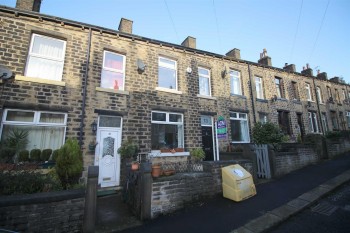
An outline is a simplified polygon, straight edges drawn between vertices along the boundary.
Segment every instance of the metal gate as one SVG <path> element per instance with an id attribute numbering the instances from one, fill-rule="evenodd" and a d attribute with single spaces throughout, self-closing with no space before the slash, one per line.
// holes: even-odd
<path id="1" fill-rule="evenodd" d="M 257 176 L 258 178 L 269 179 L 271 178 L 270 165 L 269 163 L 268 148 L 266 144 L 262 145 L 255 145 L 255 151 L 257 158 Z"/>

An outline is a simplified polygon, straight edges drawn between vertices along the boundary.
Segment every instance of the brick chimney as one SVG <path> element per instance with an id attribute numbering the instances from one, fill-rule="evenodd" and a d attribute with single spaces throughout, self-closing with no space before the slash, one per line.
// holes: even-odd
<path id="1" fill-rule="evenodd" d="M 304 66 L 303 69 L 301 72 L 301 74 L 305 75 L 306 76 L 313 76 L 313 70 L 310 68 L 308 62 L 306 65 L 306 69 Z"/>
<path id="2" fill-rule="evenodd" d="M 40 12 L 40 8 L 42 0 L 17 0 L 16 4 L 16 8 L 23 10 L 31 11 Z"/>
<path id="3" fill-rule="evenodd" d="M 296 68 L 294 64 L 291 64 L 285 63 L 285 67 L 284 65 L 283 70 L 291 72 L 296 72 Z"/>
<path id="4" fill-rule="evenodd" d="M 125 33 L 132 34 L 132 29 L 133 21 L 123 18 L 121 18 L 119 25 L 118 30 Z"/>
<path id="5" fill-rule="evenodd" d="M 226 56 L 231 57 L 237 59 L 241 59 L 240 52 L 240 50 L 236 48 L 233 49 L 226 53 Z"/>
<path id="6" fill-rule="evenodd" d="M 317 76 L 318 79 L 323 80 L 327 80 L 327 73 L 325 72 L 321 72 L 323 73 L 318 73 Z"/>
<path id="7" fill-rule="evenodd" d="M 196 38 L 189 36 L 180 44 L 183 46 L 190 48 L 196 49 Z"/>
<path id="8" fill-rule="evenodd" d="M 267 54 L 267 51 L 265 47 L 263 50 L 263 53 L 260 53 L 260 60 L 259 58 L 258 63 L 266 66 L 272 66 L 271 56 L 270 58 Z"/>

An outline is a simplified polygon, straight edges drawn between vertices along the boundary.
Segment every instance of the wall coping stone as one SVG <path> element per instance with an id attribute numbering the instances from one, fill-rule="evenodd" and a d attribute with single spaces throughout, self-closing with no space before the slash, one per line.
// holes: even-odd
<path id="1" fill-rule="evenodd" d="M 41 193 L 29 194 L 19 195 L 1 196 L 0 201 L 0 207 L 15 206 L 22 205 L 35 204 L 44 203 L 57 202 L 65 200 L 72 199 L 83 198 L 85 195 L 85 189 L 73 189 L 71 190 L 67 190 L 52 192 Z"/>
<path id="2" fill-rule="evenodd" d="M 196 172 L 198 173 L 192 172 L 194 173 L 177 173 L 173 175 L 169 176 L 164 176 L 154 179 L 153 178 L 153 183 L 163 182 L 168 181 L 178 180 L 187 179 L 196 179 L 202 177 L 206 177 L 211 176 L 211 173 L 207 172 Z"/>

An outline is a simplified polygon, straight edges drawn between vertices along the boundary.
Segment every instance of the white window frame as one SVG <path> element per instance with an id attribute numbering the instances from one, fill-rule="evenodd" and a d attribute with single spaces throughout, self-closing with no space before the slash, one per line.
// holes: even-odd
<path id="1" fill-rule="evenodd" d="M 305 87 L 307 96 L 307 100 L 309 101 L 313 101 L 312 97 L 311 88 L 310 84 L 308 83 L 306 83 Z"/>
<path id="2" fill-rule="evenodd" d="M 347 127 L 350 128 L 350 112 L 346 112 L 347 123 Z"/>
<path id="3" fill-rule="evenodd" d="M 123 84 L 121 88 L 117 90 L 124 90 L 125 88 L 125 74 L 126 60 L 126 56 L 119 53 L 113 52 L 108 50 L 104 50 L 103 53 L 102 71 L 101 70 L 101 85 L 102 83 L 102 72 L 104 70 L 111 72 L 116 73 L 122 74 L 123 82 Z M 107 53 L 113 54 L 118 56 L 122 57 L 123 61 L 122 69 L 114 69 L 109 67 L 105 67 L 105 58 Z M 107 87 L 102 87 L 105 88 Z M 111 89 L 113 89 L 112 87 Z"/>
<path id="4" fill-rule="evenodd" d="M 159 79 L 160 77 L 158 72 L 158 87 L 170 90 L 174 90 L 178 91 L 178 83 L 177 66 L 177 61 L 173 59 L 168 58 L 161 56 L 159 56 L 158 59 L 158 70 L 161 67 L 165 69 L 167 69 L 175 71 L 175 88 L 173 88 L 163 87 L 159 86 Z M 161 59 L 167 60 L 173 62 L 174 62 L 174 67 L 168 64 L 164 63 L 162 63 Z"/>
<path id="5" fill-rule="evenodd" d="M 235 70 L 230 70 L 230 81 L 231 95 L 242 95 L 241 78 L 241 73 L 239 71 Z M 234 83 L 235 80 L 237 84 L 237 92 L 235 93 Z"/>
<path id="6" fill-rule="evenodd" d="M 317 118 L 317 114 L 314 112 L 308 112 L 309 124 L 309 128 L 312 134 L 313 133 L 320 133 L 320 130 L 318 124 Z"/>
<path id="7" fill-rule="evenodd" d="M 268 115 L 265 113 L 258 113 L 259 121 L 260 123 L 264 124 L 268 122 Z M 263 117 L 261 118 L 261 115 Z M 264 120 L 260 120 L 262 119 L 263 119 Z"/>
<path id="8" fill-rule="evenodd" d="M 233 141 L 231 137 L 231 139 L 232 141 L 230 142 L 235 143 L 248 143 L 250 142 L 249 127 L 248 119 L 248 115 L 247 113 L 235 112 L 230 112 L 230 122 L 231 124 L 231 120 L 236 121 L 245 121 L 247 126 L 247 140 L 245 141 Z M 232 114 L 236 114 L 236 117 L 231 116 Z M 241 115 L 243 115 L 246 117 L 241 117 Z M 232 125 L 231 126 L 232 128 Z"/>
<path id="9" fill-rule="evenodd" d="M 328 132 L 329 131 L 327 119 L 326 113 L 322 113 L 321 116 L 322 123 L 324 128 L 323 130 L 326 132 Z"/>
<path id="10" fill-rule="evenodd" d="M 61 39 L 58 39 L 54 37 L 46 36 L 34 33 L 33 33 L 31 37 L 30 47 L 28 53 L 26 64 L 25 73 L 24 71 L 25 76 L 29 76 L 30 77 L 44 79 L 58 81 L 62 81 L 63 71 L 64 67 L 64 63 L 66 48 L 66 41 Z M 32 56 L 34 58 L 39 58 L 47 60 L 54 61 L 61 64 L 61 69 L 59 73 L 54 77 L 44 76 L 40 76 L 40 75 L 33 77 L 34 76 L 28 74 L 32 68 L 29 67 L 29 62 Z M 39 37 L 46 38 L 63 42 L 63 45 L 61 57 L 58 58 L 50 57 L 37 53 L 32 52 L 33 47 L 35 39 L 35 37 Z"/>
<path id="11" fill-rule="evenodd" d="M 276 76 L 274 81 L 277 95 L 278 98 L 284 98 L 284 95 L 282 87 L 282 79 L 277 77 Z"/>
<path id="12" fill-rule="evenodd" d="M 198 75 L 199 79 L 198 77 L 199 83 L 199 95 L 207 96 L 211 96 L 211 74 L 209 69 L 202 67 L 198 67 Z M 208 89 L 209 93 L 205 93 L 201 92 L 201 84 L 200 80 L 201 78 L 206 79 L 207 79 L 208 87 Z M 201 69 L 204 70 L 208 72 L 208 75 L 200 74 L 199 70 Z"/>
<path id="13" fill-rule="evenodd" d="M 265 99 L 264 97 L 263 82 L 262 78 L 257 76 L 255 76 L 255 82 L 256 90 L 256 94 L 258 99 Z M 258 91 L 259 89 L 260 91 L 260 92 Z"/>
<path id="14" fill-rule="evenodd" d="M 182 125 L 183 130 L 182 131 L 181 139 L 182 139 L 180 143 L 178 143 L 179 148 L 184 148 L 184 117 L 182 113 L 174 112 L 156 111 L 151 111 L 151 124 L 155 124 L 174 125 Z M 152 119 L 153 112 L 154 113 L 159 113 L 166 114 L 166 118 L 165 121 L 157 121 Z M 172 122 L 168 119 L 170 119 L 170 114 L 180 115 L 181 117 L 181 122 Z M 173 153 L 160 153 L 160 150 L 152 150 L 152 156 L 158 156 L 156 155 L 167 156 L 171 156 Z M 179 155 L 189 155 L 189 153 L 187 152 L 177 152 L 179 153 L 175 153 L 174 154 Z"/>
<path id="15" fill-rule="evenodd" d="M 62 146 L 65 140 L 65 139 L 67 124 L 67 113 L 60 112 L 42 111 L 23 110 L 21 109 L 5 109 L 3 115 L 1 127 L 0 137 L 2 136 L 3 126 L 5 125 L 26 126 L 27 126 L 50 127 L 55 126 L 64 128 L 62 143 Z M 21 121 L 10 121 L 6 120 L 9 111 L 23 112 L 27 112 L 34 113 L 33 121 L 29 122 Z M 40 118 L 42 113 L 55 114 L 59 114 L 64 115 L 64 119 L 63 123 L 49 123 L 45 122 L 45 123 L 40 122 Z"/>
<path id="16" fill-rule="evenodd" d="M 321 89 L 318 85 L 316 88 L 317 97 L 319 101 L 320 104 L 323 104 L 322 93 L 321 94 Z"/>

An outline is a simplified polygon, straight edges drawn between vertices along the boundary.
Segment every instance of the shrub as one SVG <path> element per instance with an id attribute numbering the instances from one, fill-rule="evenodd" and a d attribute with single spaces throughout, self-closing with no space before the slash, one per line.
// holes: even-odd
<path id="1" fill-rule="evenodd" d="M 126 158 L 134 158 L 138 150 L 138 145 L 130 138 L 127 139 L 127 140 L 122 143 L 117 152 L 119 153 L 121 157 Z"/>
<path id="2" fill-rule="evenodd" d="M 342 137 L 341 132 L 337 131 L 328 131 L 325 135 L 326 138 L 329 139 L 337 139 Z"/>
<path id="3" fill-rule="evenodd" d="M 58 153 L 59 149 L 57 149 L 52 152 L 52 156 L 51 158 L 55 163 L 57 161 Z"/>
<path id="4" fill-rule="evenodd" d="M 24 162 L 29 161 L 29 151 L 27 150 L 23 150 L 19 152 L 19 162 Z"/>
<path id="5" fill-rule="evenodd" d="M 28 143 L 28 131 L 15 128 L 16 129 L 11 130 L 6 138 L 5 143 L 7 147 L 15 149 L 16 153 L 26 148 L 26 146 Z"/>
<path id="6" fill-rule="evenodd" d="M 49 160 L 52 153 L 52 149 L 45 149 L 41 151 L 40 157 L 41 161 L 47 161 Z"/>
<path id="7" fill-rule="evenodd" d="M 17 151 L 13 148 L 4 147 L 0 149 L 0 162 L 9 163 L 13 162 L 13 157 L 15 156 L 16 152 Z"/>
<path id="8" fill-rule="evenodd" d="M 56 170 L 59 177 L 61 181 L 63 188 L 66 189 L 76 183 L 77 183 L 83 169 L 82 154 L 77 139 L 68 139 L 64 145 L 60 148 L 58 152 L 58 156 L 56 162 Z"/>
<path id="9" fill-rule="evenodd" d="M 202 160 L 205 158 L 205 153 L 203 149 L 201 148 L 194 148 L 190 150 L 190 154 L 193 159 L 197 161 Z"/>
<path id="10" fill-rule="evenodd" d="M 41 192 L 54 191 L 62 189 L 60 183 L 51 176 L 50 172 L 46 175 L 41 174 L 33 171 L 24 171 L 13 170 L 9 171 L 0 171 L 0 195 L 28 194 Z"/>
<path id="11" fill-rule="evenodd" d="M 40 157 L 41 151 L 40 149 L 32 149 L 30 152 L 30 160 L 32 161 L 36 161 L 36 162 L 40 161 Z"/>
<path id="12" fill-rule="evenodd" d="M 316 145 L 316 144 L 320 143 L 321 139 L 322 141 L 323 136 L 319 134 L 308 134 L 304 136 L 303 143 L 306 144 Z"/>
<path id="13" fill-rule="evenodd" d="M 261 123 L 259 122 L 254 125 L 252 132 L 252 135 L 254 143 L 259 144 L 278 144 L 289 141 L 289 137 L 281 132 L 278 126 L 274 124 L 269 122 L 265 123 Z"/>

